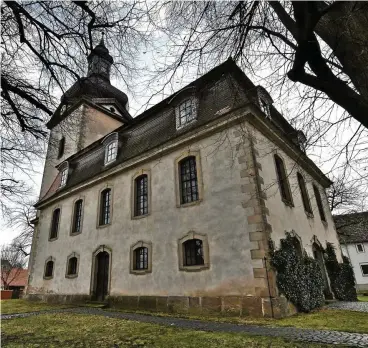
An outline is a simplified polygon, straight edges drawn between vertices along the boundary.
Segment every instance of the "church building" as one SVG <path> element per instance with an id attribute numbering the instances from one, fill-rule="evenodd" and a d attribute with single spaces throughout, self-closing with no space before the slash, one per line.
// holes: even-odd
<path id="1" fill-rule="evenodd" d="M 175 312 L 211 312 L 265 316 L 290 314 L 291 307 L 277 289 L 274 272 L 268 262 L 269 239 L 277 246 L 287 231 L 295 236 L 308 254 L 320 260 L 327 288 L 329 284 L 321 253 L 327 242 L 334 243 L 340 261 L 341 253 L 325 190 L 332 183 L 305 153 L 305 135 L 292 127 L 273 105 L 273 100 L 265 89 L 252 83 L 231 58 L 136 117 L 130 116 L 127 95 L 110 84 L 110 70 L 114 60 L 101 40 L 88 57 L 88 76 L 80 79 L 62 96 L 60 104 L 48 123 L 50 137 L 39 200 L 36 205 L 38 211 L 29 264 L 28 298 L 62 302 L 104 301 L 123 308 Z"/>

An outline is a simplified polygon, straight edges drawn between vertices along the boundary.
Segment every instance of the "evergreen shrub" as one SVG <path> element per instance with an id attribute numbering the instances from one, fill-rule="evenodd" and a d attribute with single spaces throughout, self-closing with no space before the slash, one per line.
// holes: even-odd
<path id="1" fill-rule="evenodd" d="M 277 271 L 276 280 L 279 291 L 302 312 L 308 312 L 315 308 L 321 307 L 324 303 L 324 282 L 321 270 L 316 260 L 310 257 L 303 251 L 297 238 L 286 232 L 286 237 L 280 241 L 280 248 L 275 250 L 272 240 L 270 243 L 270 256 L 271 266 Z"/>
<path id="2" fill-rule="evenodd" d="M 343 263 L 338 263 L 334 247 L 331 243 L 327 243 L 325 254 L 325 263 L 328 274 L 330 279 L 332 291 L 333 291 L 335 298 L 341 301 L 357 301 L 357 294 L 355 286 L 355 282 L 353 270 L 348 258 L 343 255 Z"/>

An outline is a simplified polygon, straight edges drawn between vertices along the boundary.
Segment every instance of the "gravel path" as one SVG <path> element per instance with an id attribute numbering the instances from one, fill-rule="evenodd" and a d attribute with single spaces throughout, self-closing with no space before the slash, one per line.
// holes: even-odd
<path id="1" fill-rule="evenodd" d="M 368 334 L 349 333 L 336 331 L 306 329 L 302 329 L 290 327 L 277 327 L 246 325 L 240 325 L 228 323 L 224 323 L 210 322 L 169 317 L 162 317 L 138 314 L 134 313 L 112 312 L 105 310 L 93 308 L 76 308 L 72 309 L 66 309 L 36 312 L 20 314 L 6 315 L 2 315 L 1 318 L 3 320 L 42 314 L 46 313 L 57 313 L 68 312 L 80 314 L 99 315 L 112 318 L 116 318 L 141 322 L 163 325 L 175 327 L 183 329 L 188 329 L 215 332 L 226 332 L 243 333 L 251 335 L 274 337 L 282 337 L 291 340 L 330 344 L 337 344 L 346 345 L 352 347 L 368 347 Z"/>
<path id="2" fill-rule="evenodd" d="M 328 308 L 337 309 L 347 310 L 351 311 L 366 312 L 368 313 L 368 302 L 348 302 L 340 301 L 331 304 L 327 306 Z"/>

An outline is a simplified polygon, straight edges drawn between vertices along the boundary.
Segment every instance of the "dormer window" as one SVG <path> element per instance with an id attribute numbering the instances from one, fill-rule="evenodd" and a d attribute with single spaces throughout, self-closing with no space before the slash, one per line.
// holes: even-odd
<path id="1" fill-rule="evenodd" d="M 267 91 L 261 86 L 257 86 L 257 92 L 258 102 L 261 109 L 263 111 L 267 118 L 271 118 L 271 114 L 270 107 L 273 102 L 273 101 L 271 97 Z"/>
<path id="2" fill-rule="evenodd" d="M 60 181 L 60 188 L 66 185 L 68 174 L 69 167 L 68 162 L 63 162 L 63 163 L 59 168 L 61 178 Z"/>
<path id="3" fill-rule="evenodd" d="M 117 154 L 117 141 L 113 141 L 106 146 L 105 153 L 105 165 L 110 163 L 116 160 Z"/>
<path id="4" fill-rule="evenodd" d="M 178 129 L 185 126 L 189 124 L 197 119 L 196 107 L 194 98 L 190 98 L 185 100 L 177 106 L 175 111 L 176 115 L 176 128 Z"/>
<path id="5" fill-rule="evenodd" d="M 117 157 L 118 149 L 118 134 L 114 132 L 106 136 L 102 142 L 103 143 L 105 147 L 105 151 L 104 164 L 107 165 L 115 161 Z"/>

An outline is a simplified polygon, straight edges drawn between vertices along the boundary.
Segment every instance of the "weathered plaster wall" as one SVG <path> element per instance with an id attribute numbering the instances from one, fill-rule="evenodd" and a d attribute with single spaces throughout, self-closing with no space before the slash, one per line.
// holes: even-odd
<path id="1" fill-rule="evenodd" d="M 368 242 L 364 243 L 357 243 L 341 244 L 343 254 L 349 258 L 354 271 L 355 278 L 358 290 L 368 290 L 368 276 L 363 276 L 361 267 L 359 266 L 362 264 L 368 264 Z M 363 254 L 357 252 L 356 244 L 363 244 L 364 250 Z"/>
<path id="2" fill-rule="evenodd" d="M 80 139 L 79 150 L 83 149 L 97 140 L 101 139 L 114 130 L 123 124 L 122 122 L 112 118 L 108 116 L 102 112 L 95 109 L 90 106 L 86 105 L 81 128 L 82 135 Z"/>
<path id="3" fill-rule="evenodd" d="M 285 231 L 294 231 L 298 234 L 302 241 L 302 246 L 310 256 L 313 256 L 312 248 L 313 238 L 315 235 L 324 248 L 327 240 L 332 243 L 337 247 L 337 257 L 341 262 L 341 253 L 335 228 L 325 192 L 322 186 L 295 161 L 288 155 L 260 132 L 253 129 L 254 135 L 256 139 L 257 161 L 260 165 L 261 169 L 260 174 L 263 182 L 262 187 L 262 193 L 266 199 L 266 204 L 269 214 L 267 218 L 268 222 L 272 227 L 271 237 L 275 241 L 277 246 L 279 240 L 285 236 Z M 286 169 L 294 206 L 290 207 L 282 201 L 278 184 L 274 156 L 276 153 L 283 159 Z M 313 213 L 313 217 L 308 217 L 304 209 L 300 191 L 297 179 L 297 172 L 300 172 L 304 177 Z M 327 223 L 323 223 L 321 220 L 314 195 L 312 184 L 315 184 L 319 188 Z"/>
<path id="4" fill-rule="evenodd" d="M 91 107 L 86 105 L 82 105 L 51 130 L 50 135 L 41 188 L 40 199 L 45 195 L 56 178 L 58 171 L 55 167 L 69 157 L 96 141 L 102 138 L 123 124 L 118 121 Z M 65 148 L 63 156 L 58 160 L 59 142 L 62 137 L 65 137 Z"/>
<path id="5" fill-rule="evenodd" d="M 227 129 L 222 135 L 218 133 L 175 151 L 158 159 L 122 173 L 100 184 L 96 185 L 43 210 L 39 222 L 40 235 L 38 241 L 34 271 L 29 292 L 45 291 L 68 294 L 89 294 L 93 251 L 102 244 L 112 249 L 112 262 L 110 295 L 188 295 L 192 296 L 247 295 L 254 295 L 256 286 L 265 285 L 265 279 L 253 280 L 253 262 L 249 251 L 254 243 L 249 241 L 249 225 L 246 213 L 252 215 L 254 211 L 243 208 L 244 194 L 242 187 L 244 180 L 241 175 L 242 164 L 239 163 L 234 150 L 238 141 L 234 136 L 231 129 Z M 203 200 L 199 205 L 177 208 L 176 203 L 174 176 L 174 161 L 183 153 L 192 150 L 200 150 L 203 181 Z M 199 272 L 178 271 L 178 240 L 190 231 L 208 235 L 210 268 Z M 151 214 L 144 218 L 131 220 L 131 203 L 132 177 L 141 169 L 151 170 L 152 198 Z M 152 242 L 152 273 L 143 275 L 134 275 L 129 273 L 129 256 L 130 246 L 140 240 Z M 108 185 L 113 189 L 112 224 L 102 228 L 97 228 L 97 216 L 99 192 Z M 76 236 L 70 236 L 73 201 L 81 197 L 85 201 L 82 233 Z M 79 276 L 74 279 L 65 279 L 67 256 L 73 252 L 80 254 Z M 61 220 L 58 240 L 52 242 L 48 241 L 52 212 L 57 207 L 61 207 Z M 53 256 L 55 260 L 54 278 L 50 280 L 43 280 L 44 262 L 48 256 Z M 262 261 L 257 260 L 257 264 L 262 268 Z"/>
<path id="6" fill-rule="evenodd" d="M 44 169 L 42 182 L 41 186 L 40 197 L 41 198 L 45 195 L 54 181 L 59 171 L 54 167 L 61 163 L 67 158 L 78 151 L 78 144 L 80 140 L 80 131 L 82 123 L 82 117 L 84 109 L 84 105 L 82 105 L 51 130 L 49 138 L 49 142 Z M 65 148 L 63 156 L 57 159 L 59 150 L 59 141 L 64 136 L 65 138 Z"/>

